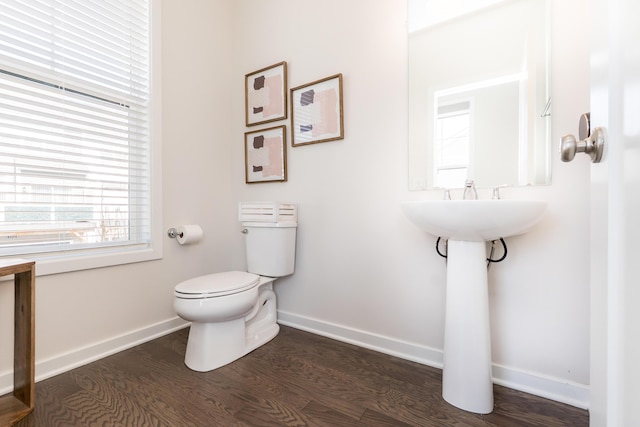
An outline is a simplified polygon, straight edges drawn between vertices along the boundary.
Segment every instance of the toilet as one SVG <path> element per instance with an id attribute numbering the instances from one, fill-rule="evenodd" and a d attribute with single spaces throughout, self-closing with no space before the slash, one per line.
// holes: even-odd
<path id="1" fill-rule="evenodd" d="M 185 365 L 195 371 L 205 372 L 221 367 L 243 356 L 274 338 L 280 331 L 277 323 L 276 300 L 273 284 L 276 279 L 294 273 L 297 220 L 297 208 L 295 204 L 271 202 L 239 203 L 239 215 L 246 246 L 247 271 L 230 271 L 210 274 L 193 278 L 180 283 L 175 287 L 174 309 L 181 318 L 191 322 L 185 358 Z"/>

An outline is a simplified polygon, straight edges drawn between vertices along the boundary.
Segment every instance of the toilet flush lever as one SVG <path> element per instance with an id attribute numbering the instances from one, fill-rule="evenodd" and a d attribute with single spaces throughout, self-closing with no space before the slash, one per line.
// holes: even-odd
<path id="1" fill-rule="evenodd" d="M 581 139 L 578 141 L 574 135 L 565 135 L 561 138 L 560 147 L 560 157 L 563 162 L 569 162 L 573 160 L 576 153 L 584 152 L 590 156 L 593 163 L 599 163 L 602 158 L 606 137 L 606 130 L 601 127 L 596 127 L 591 133 L 589 130 L 589 113 L 581 115 L 579 130 L 581 131 L 579 135 Z"/>
<path id="2" fill-rule="evenodd" d="M 246 234 L 248 234 L 248 229 L 245 228 L 241 230 L 241 233 Z"/>

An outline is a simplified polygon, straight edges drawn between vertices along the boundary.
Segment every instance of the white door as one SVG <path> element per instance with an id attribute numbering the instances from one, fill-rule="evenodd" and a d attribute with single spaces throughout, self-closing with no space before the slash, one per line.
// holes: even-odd
<path id="1" fill-rule="evenodd" d="M 623 427 L 640 425 L 640 23 L 640 0 L 592 0 L 591 25 L 593 36 L 591 41 L 591 128 L 602 126 L 607 128 L 608 137 L 602 162 L 591 166 L 591 387 L 590 420 L 591 426 Z"/>

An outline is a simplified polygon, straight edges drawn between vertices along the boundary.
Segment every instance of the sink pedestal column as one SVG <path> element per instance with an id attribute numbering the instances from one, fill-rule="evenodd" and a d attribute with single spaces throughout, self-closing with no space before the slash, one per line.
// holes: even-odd
<path id="1" fill-rule="evenodd" d="M 485 242 L 449 240 L 447 250 L 447 275 L 443 377 L 443 398 L 449 403 L 461 409 L 475 413 L 486 414 L 493 411 L 493 388 L 491 368 L 491 350 L 489 316 L 488 286 Z"/>

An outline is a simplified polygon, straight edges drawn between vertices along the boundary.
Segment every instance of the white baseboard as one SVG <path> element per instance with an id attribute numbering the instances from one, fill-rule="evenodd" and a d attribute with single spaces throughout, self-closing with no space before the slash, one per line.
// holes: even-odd
<path id="1" fill-rule="evenodd" d="M 442 369 L 443 358 L 442 351 L 413 343 L 406 342 L 376 334 L 347 327 L 278 310 L 278 323 L 295 328 L 358 346 L 437 368 Z"/>
<path id="2" fill-rule="evenodd" d="M 543 375 L 538 373 L 527 372 L 495 364 L 492 364 L 492 374 L 494 383 L 503 386 L 563 403 L 583 409 L 589 409 L 589 405 L 590 389 L 588 385 L 581 384 Z"/>
<path id="3" fill-rule="evenodd" d="M 279 310 L 278 315 L 278 322 L 283 325 L 302 330 L 404 359 L 442 369 L 443 355 L 442 350 L 436 349 L 375 334 Z M 492 367 L 493 383 L 584 409 L 588 409 L 589 399 L 589 390 L 588 386 L 538 374 L 526 372 L 511 368 L 494 364 Z"/>
<path id="4" fill-rule="evenodd" d="M 43 380 L 103 358 L 186 327 L 190 324 L 177 316 L 170 319 L 111 338 L 43 360 L 36 359 L 35 376 L 36 382 Z M 13 388 L 13 371 L 0 374 L 0 396 L 10 392 Z"/>

